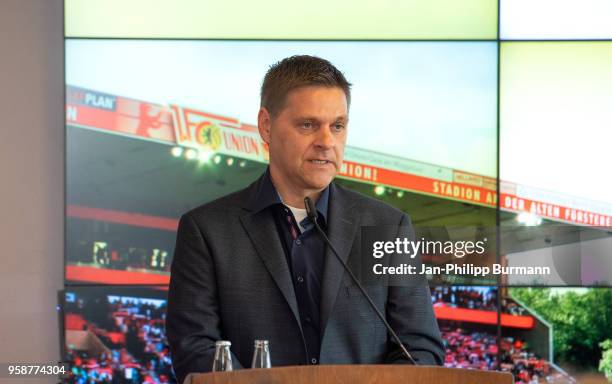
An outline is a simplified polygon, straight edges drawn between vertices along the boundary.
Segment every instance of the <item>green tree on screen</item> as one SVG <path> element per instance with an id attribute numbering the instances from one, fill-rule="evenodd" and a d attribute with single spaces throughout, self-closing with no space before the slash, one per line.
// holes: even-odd
<path id="1" fill-rule="evenodd" d="M 599 371 L 603 373 L 608 380 L 612 382 L 612 339 L 609 339 L 599 344 L 603 351 L 602 357 L 599 364 Z"/>
<path id="2" fill-rule="evenodd" d="M 512 288 L 509 294 L 524 303 L 553 325 L 553 332 L 555 356 L 556 361 L 569 363 L 578 367 L 590 369 L 597 369 L 602 355 L 602 348 L 599 344 L 608 339 L 612 339 L 612 289 L 602 288 L 589 289 L 585 292 L 570 291 L 560 294 L 558 290 L 547 288 Z"/>

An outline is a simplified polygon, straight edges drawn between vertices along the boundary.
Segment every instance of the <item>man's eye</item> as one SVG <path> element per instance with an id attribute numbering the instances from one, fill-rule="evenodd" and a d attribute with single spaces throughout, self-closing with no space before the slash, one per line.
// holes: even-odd
<path id="1" fill-rule="evenodd" d="M 313 123 L 311 122 L 303 122 L 301 126 L 303 127 L 301 128 L 309 129 L 313 128 Z"/>
<path id="2" fill-rule="evenodd" d="M 339 124 L 339 123 L 334 125 L 334 130 L 337 131 L 341 131 L 346 127 L 342 124 Z"/>

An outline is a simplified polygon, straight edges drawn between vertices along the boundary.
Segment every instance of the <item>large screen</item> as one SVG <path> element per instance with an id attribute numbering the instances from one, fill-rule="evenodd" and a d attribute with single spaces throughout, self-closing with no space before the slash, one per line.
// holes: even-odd
<path id="1" fill-rule="evenodd" d="M 65 32 L 68 37 L 167 38 L 180 39 L 351 39 L 495 39 L 497 32 L 497 18 L 498 0 L 483 0 L 393 1 L 374 2 L 366 0 L 338 1 L 313 0 L 299 6 L 279 0 L 268 0 L 261 2 L 240 1 L 236 2 L 185 0 L 158 0 L 152 5 L 148 0 L 132 0 L 128 2 L 117 0 L 65 0 Z"/>
<path id="2" fill-rule="evenodd" d="M 66 41 L 66 81 L 68 85 L 163 105 L 177 105 L 235 118 L 245 123 L 256 124 L 261 82 L 268 67 L 285 57 L 298 54 L 309 54 L 326 58 L 339 67 L 353 84 L 348 142 L 349 146 L 496 178 L 496 129 L 497 55 L 496 44 L 489 42 L 309 42 L 205 41 L 148 41 L 80 40 Z"/>
<path id="3" fill-rule="evenodd" d="M 501 45 L 500 100 L 500 178 L 504 181 L 517 184 L 518 193 L 527 198 L 545 201 L 557 206 L 575 208 L 580 213 L 595 213 L 605 217 L 612 215 L 612 179 L 608 175 L 607 166 L 609 162 L 608 143 L 612 141 L 610 106 L 612 102 L 612 42 L 508 42 Z M 611 226 L 609 219 L 585 219 L 581 222 L 591 225 Z M 576 213 L 568 210 L 567 214 L 557 217 L 570 221 L 578 219 Z"/>
<path id="4" fill-rule="evenodd" d="M 536 1 L 524 0 L 501 0 L 500 38 L 505 39 L 536 40 L 540 39 L 563 40 L 586 39 L 612 39 L 612 25 L 609 21 L 612 17 L 612 3 L 607 0 L 540 0 Z"/>
<path id="5" fill-rule="evenodd" d="M 269 66 L 285 57 L 301 53 L 326 57 L 342 69 L 353 85 L 345 166 L 341 175 L 351 188 L 363 190 L 365 185 L 375 184 L 367 193 L 380 199 L 394 197 L 389 202 L 419 217 L 416 209 L 404 209 L 402 201 L 421 207 L 425 217 L 440 218 L 448 224 L 493 225 L 495 216 L 465 205 L 428 207 L 412 197 L 402 198 L 405 191 L 439 196 L 494 208 L 497 165 L 496 135 L 497 49 L 494 42 L 353 42 L 191 41 L 68 39 L 66 43 L 67 121 L 67 279 L 80 283 L 167 284 L 176 226 L 181 213 L 250 184 L 266 169 L 267 151 L 255 128 L 262 77 Z M 201 136 L 218 139 L 203 143 Z M 372 55 L 362 56 L 365 49 Z"/>
<path id="6" fill-rule="evenodd" d="M 63 305 L 65 349 L 64 358 L 72 366 L 67 382 L 74 383 L 90 380 L 119 382 L 175 383 L 165 328 L 166 291 L 157 289 L 143 288 L 82 287 L 68 289 L 64 294 Z M 535 316 L 534 312 L 516 297 L 538 306 L 546 305 L 541 299 L 562 291 L 514 289 L 514 295 L 506 295 L 498 302 L 498 290 L 493 287 L 465 286 L 440 286 L 431 288 L 431 299 L 445 345 L 445 366 L 451 368 L 509 371 L 525 382 L 541 379 L 554 383 L 572 382 L 566 373 L 548 361 L 554 352 L 550 347 L 550 322 Z M 584 290 L 578 294 L 589 298 L 588 305 L 581 311 L 591 311 L 605 299 L 606 291 Z M 565 310 L 574 310 L 568 302 L 559 296 Z M 502 338 L 496 333 L 498 325 L 503 329 Z M 271 358 L 273 366 L 275 351 L 271 345 Z"/>
<path id="7" fill-rule="evenodd" d="M 573 383 L 582 371 L 595 372 L 609 327 L 609 288 L 567 290 L 528 287 L 546 285 L 608 284 L 609 237 L 603 229 L 612 227 L 612 179 L 608 175 L 612 95 L 612 7 L 607 0 L 525 1 L 521 0 L 313 1 L 299 5 L 275 0 L 260 2 L 65 0 L 66 158 L 66 241 L 65 356 L 72 364 L 74 382 L 97 381 L 173 383 L 174 379 L 165 332 L 165 303 L 179 217 L 188 210 L 248 186 L 266 170 L 270 154 L 257 129 L 261 82 L 269 66 L 286 57 L 302 53 L 323 57 L 341 69 L 353 85 L 346 159 L 335 183 L 392 205 L 408 214 L 417 230 L 447 239 L 489 237 L 494 244 L 484 259 L 464 259 L 464 263 L 487 264 L 494 260 L 507 267 L 546 264 L 555 268 L 549 278 L 430 278 L 432 304 L 445 344 L 445 367 L 510 371 L 518 382 Z M 423 255 L 426 265 L 441 263 L 434 255 Z M 579 313 L 580 320 L 564 321 L 571 313 Z M 571 357 L 572 348 L 589 358 Z M 588 334 L 592 322 L 599 333 Z"/>

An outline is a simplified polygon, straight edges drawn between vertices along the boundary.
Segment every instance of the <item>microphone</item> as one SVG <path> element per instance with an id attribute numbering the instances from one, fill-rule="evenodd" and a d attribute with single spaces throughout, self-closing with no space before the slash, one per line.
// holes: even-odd
<path id="1" fill-rule="evenodd" d="M 359 289 L 381 321 L 382 321 L 388 331 L 392 336 L 395 342 L 399 345 L 403 355 L 414 365 L 418 365 L 415 360 L 408 351 L 396 333 L 376 306 L 359 281 L 335 249 L 327 236 L 317 222 L 317 215 L 315 205 L 313 201 L 309 197 L 305 197 L 304 201 L 307 214 L 307 216 L 311 221 L 326 244 L 332 251 L 332 252 Z"/>

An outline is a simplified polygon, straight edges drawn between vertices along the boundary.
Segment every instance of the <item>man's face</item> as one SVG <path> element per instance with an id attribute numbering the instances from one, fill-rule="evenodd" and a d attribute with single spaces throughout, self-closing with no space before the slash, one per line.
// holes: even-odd
<path id="1" fill-rule="evenodd" d="M 325 188 L 339 172 L 342 162 L 347 135 L 348 111 L 346 96 L 340 87 L 306 86 L 288 92 L 283 109 L 272 118 L 266 109 L 262 108 L 259 113 L 259 130 L 263 140 L 270 145 L 270 167 L 277 183 L 281 183 L 295 191 L 319 191 Z"/>

